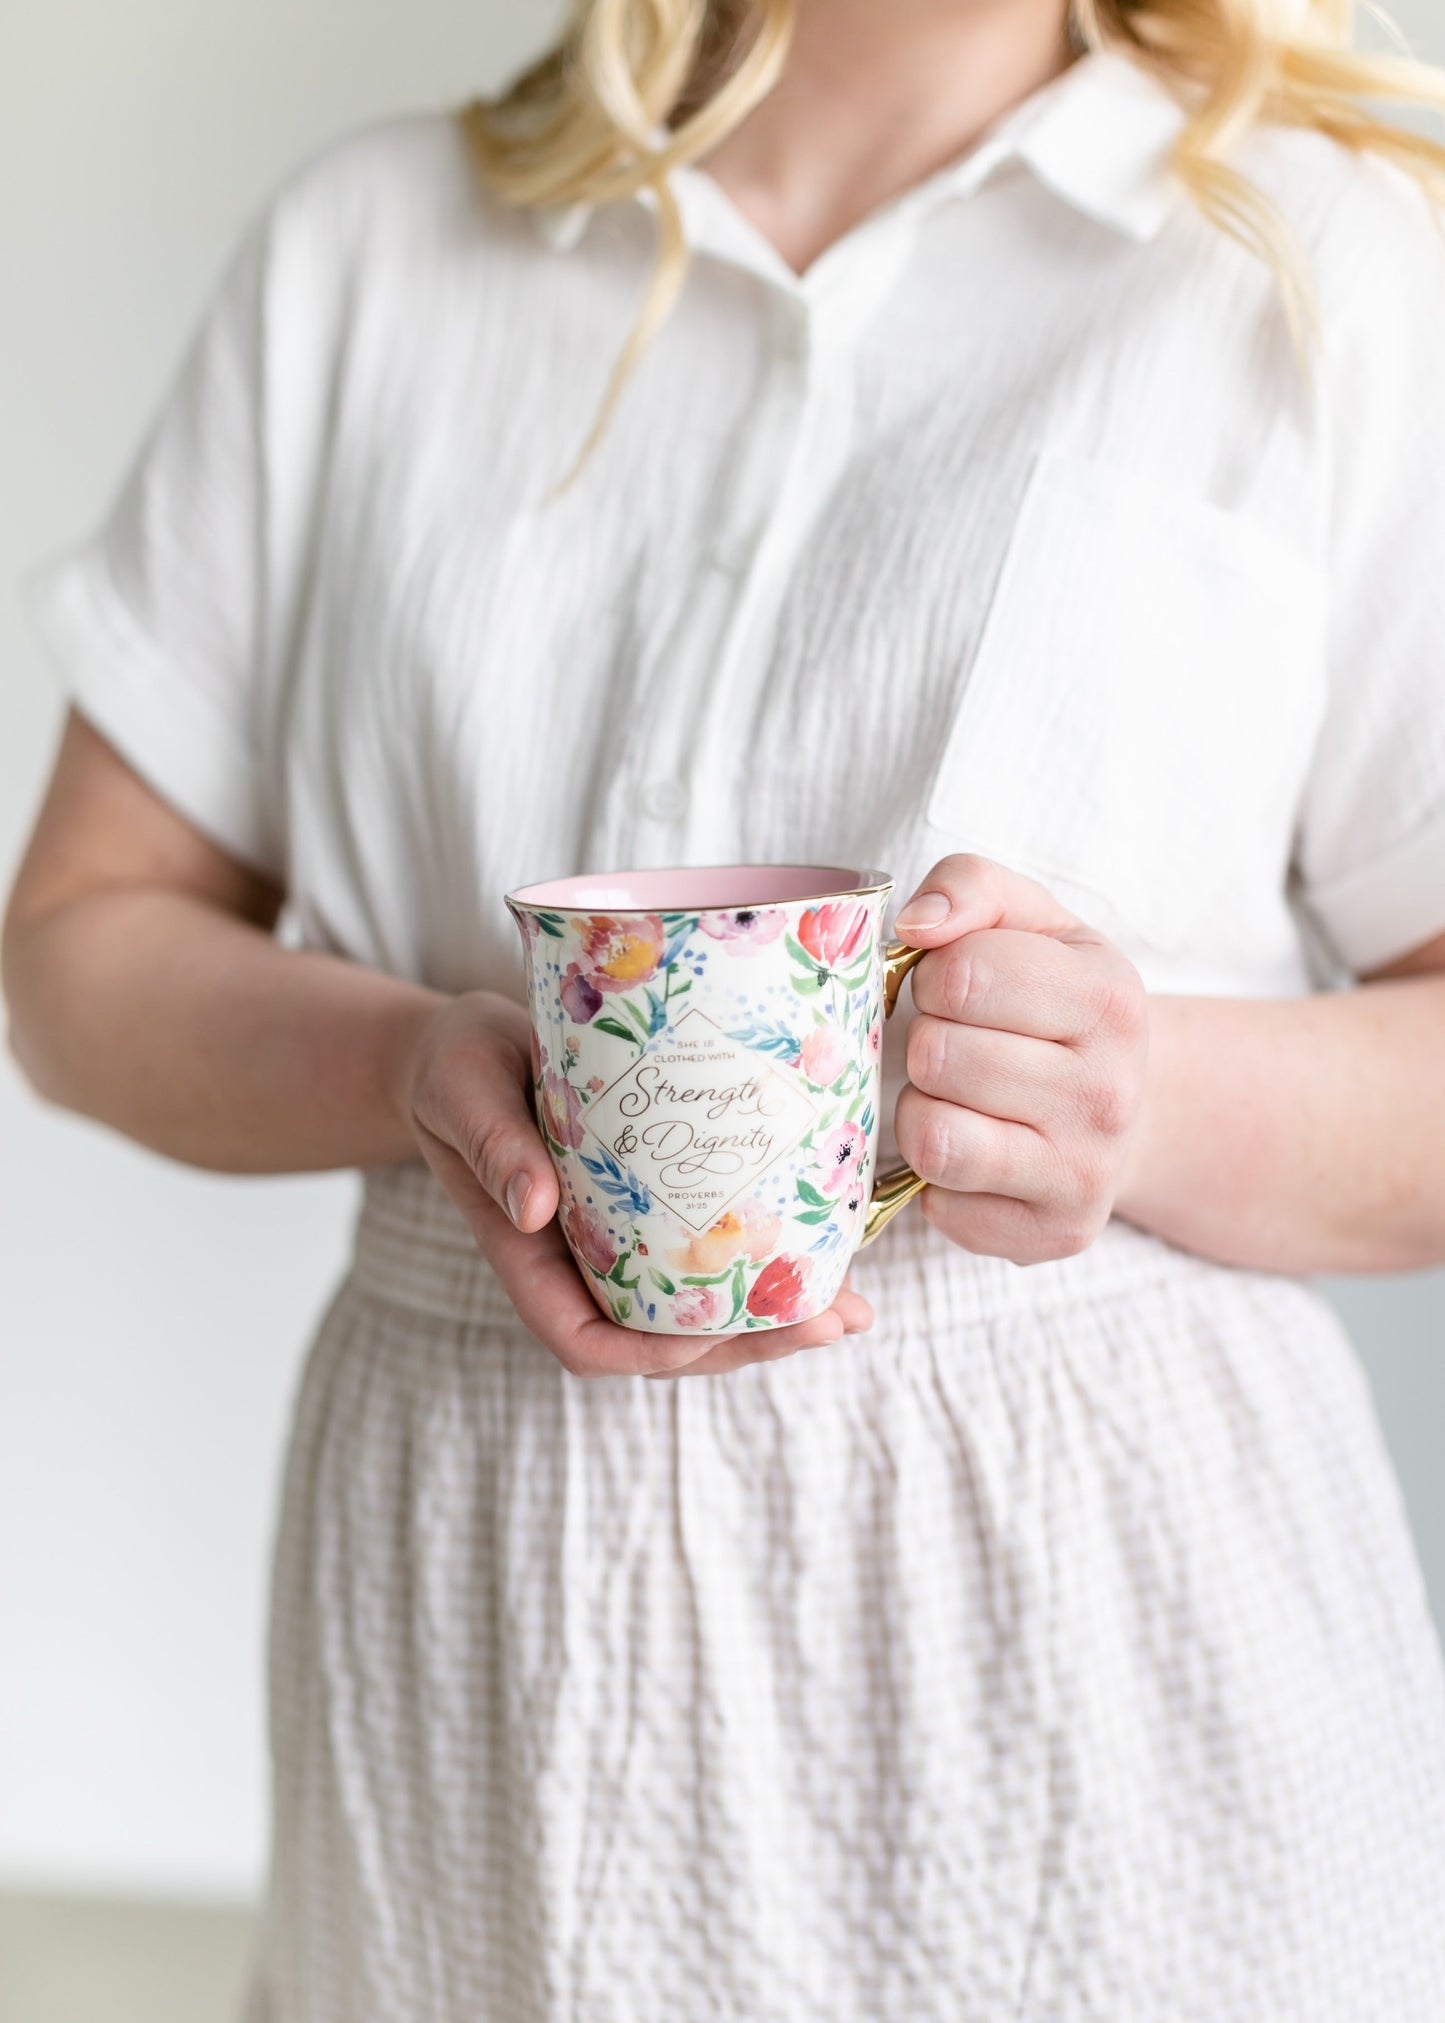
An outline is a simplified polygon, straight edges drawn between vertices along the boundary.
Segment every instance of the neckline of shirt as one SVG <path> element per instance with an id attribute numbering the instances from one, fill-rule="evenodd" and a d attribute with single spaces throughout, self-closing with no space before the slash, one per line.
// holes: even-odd
<path id="1" fill-rule="evenodd" d="M 962 155 L 863 217 L 799 274 L 702 166 L 687 163 L 669 173 L 690 252 L 730 261 L 801 301 L 816 301 L 865 250 L 912 228 L 938 206 L 974 192 L 1007 162 L 1020 162 L 1064 202 L 1141 243 L 1155 237 L 1179 201 L 1182 188 L 1167 167 L 1167 155 L 1187 116 L 1184 107 L 1152 73 L 1113 51 L 1088 51 L 993 121 Z M 542 206 L 531 214 L 538 229 L 555 251 L 570 252 L 582 241 L 596 206 Z M 625 201 L 656 210 L 656 195 L 646 188 Z"/>

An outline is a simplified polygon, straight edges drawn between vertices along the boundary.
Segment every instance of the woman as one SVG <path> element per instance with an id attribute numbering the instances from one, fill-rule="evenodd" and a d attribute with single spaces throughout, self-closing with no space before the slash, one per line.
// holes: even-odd
<path id="1" fill-rule="evenodd" d="M 312 1349 L 296 1414 L 277 1549 L 271 1658 L 276 1850 L 250 2015 L 274 2023 L 1001 2018 L 1438 2023 L 1445 1994 L 1445 1680 L 1397 1490 L 1356 1359 L 1302 1273 L 1418 1267 L 1445 1259 L 1445 739 L 1438 443 L 1445 426 L 1445 248 L 1423 194 L 1445 151 L 1374 123 L 1360 96 L 1445 96 L 1423 69 L 1349 53 L 1340 9 L 1233 4 L 823 0 L 718 6 L 592 0 L 563 48 L 496 105 L 362 134 L 297 177 L 250 235 L 108 527 L 46 576 L 38 606 L 76 704 L 6 929 L 14 1047 L 39 1091 L 181 1159 L 230 1170 L 367 1167 L 355 1264 Z M 916 1013 L 889 1038 L 898 1148 L 931 1184 L 817 1322 L 713 1345 L 620 1332 L 594 1310 L 555 1231 L 556 1183 L 531 1120 L 519 963 L 502 891 L 566 868 L 733 859 L 886 864 L 902 881 Z"/>

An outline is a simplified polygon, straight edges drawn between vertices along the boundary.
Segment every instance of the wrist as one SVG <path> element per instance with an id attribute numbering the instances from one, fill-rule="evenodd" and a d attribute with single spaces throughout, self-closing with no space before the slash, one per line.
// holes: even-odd
<path id="1" fill-rule="evenodd" d="M 430 1028 L 439 1009 L 450 1001 L 441 993 L 410 987 L 404 996 L 388 1006 L 381 1021 L 377 1057 L 378 1100 L 389 1130 L 399 1145 L 399 1156 L 412 1156 L 418 1148 L 414 1112 L 414 1094 Z"/>
<path id="2" fill-rule="evenodd" d="M 1155 1197 L 1169 1139 L 1164 1119 L 1167 1068 L 1172 1034 L 1172 1000 L 1151 995 L 1148 1000 L 1148 1042 L 1140 1098 L 1127 1143 L 1115 1196 L 1113 1213 L 1146 1228 L 1150 1227 L 1150 1203 Z"/>

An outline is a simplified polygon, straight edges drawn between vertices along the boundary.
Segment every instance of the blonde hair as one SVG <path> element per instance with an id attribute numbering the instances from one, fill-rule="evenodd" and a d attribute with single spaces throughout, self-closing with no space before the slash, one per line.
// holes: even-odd
<path id="1" fill-rule="evenodd" d="M 633 368 L 675 303 L 687 271 L 687 249 L 668 171 L 708 154 L 767 95 L 782 72 L 792 32 L 795 0 L 573 0 L 572 22 L 556 46 L 495 99 L 474 101 L 459 116 L 485 182 L 504 202 L 525 207 L 604 203 L 648 190 L 656 203 L 660 238 L 655 270 L 640 313 L 614 368 L 580 468 L 601 433 Z M 1318 304 L 1293 234 L 1270 202 L 1224 158 L 1247 131 L 1260 122 L 1310 128 L 1353 150 L 1385 157 L 1416 178 L 1437 203 L 1445 202 L 1445 145 L 1378 116 L 1363 102 L 1372 99 L 1445 108 L 1445 73 L 1411 56 L 1356 50 L 1354 0 L 1070 0 L 1070 34 L 1076 48 L 1119 53 L 1161 81 L 1187 112 L 1168 164 L 1204 216 L 1266 262 L 1279 280 L 1296 349 L 1308 370 L 1304 325 L 1319 337 Z"/>

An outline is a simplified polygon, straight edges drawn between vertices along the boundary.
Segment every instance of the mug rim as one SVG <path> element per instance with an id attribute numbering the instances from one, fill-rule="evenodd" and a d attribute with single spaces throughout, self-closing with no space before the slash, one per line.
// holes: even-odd
<path id="1" fill-rule="evenodd" d="M 699 909 L 707 912 L 812 904 L 890 891 L 896 882 L 893 875 L 876 869 L 787 861 L 762 863 L 695 864 L 675 866 L 632 866 L 530 881 L 504 894 L 504 902 L 512 913 L 574 912 L 584 914 L 605 912 L 607 916 L 643 916 L 692 911 L 691 904 L 613 904 L 531 896 L 549 889 L 674 874 L 680 879 L 699 873 L 737 873 L 816 872 L 852 882 L 829 883 L 823 890 L 793 894 L 783 899 L 751 896 L 742 890 L 734 900 Z"/>

